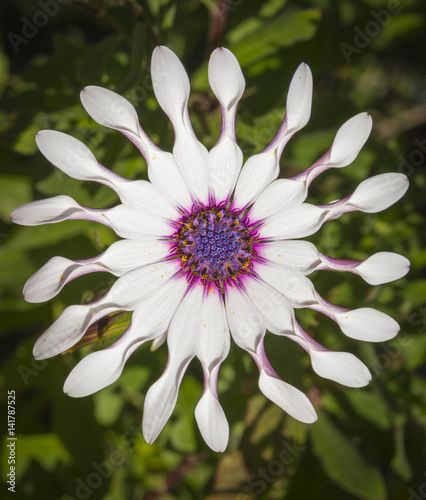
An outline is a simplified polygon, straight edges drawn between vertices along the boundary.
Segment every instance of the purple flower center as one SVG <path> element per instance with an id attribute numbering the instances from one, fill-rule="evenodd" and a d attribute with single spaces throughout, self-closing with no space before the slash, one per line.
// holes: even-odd
<path id="1" fill-rule="evenodd" d="M 178 228 L 173 239 L 173 249 L 181 260 L 183 269 L 187 274 L 187 279 L 191 280 L 195 277 L 202 280 L 203 284 L 207 285 L 214 283 L 221 289 L 224 281 L 230 284 L 240 275 L 250 270 L 252 266 L 252 261 L 257 255 L 253 246 L 258 233 L 250 227 L 249 220 L 241 210 L 231 210 L 222 205 L 216 206 L 214 205 L 208 208 L 202 207 L 194 207 L 191 213 L 182 217 L 178 222 Z"/>

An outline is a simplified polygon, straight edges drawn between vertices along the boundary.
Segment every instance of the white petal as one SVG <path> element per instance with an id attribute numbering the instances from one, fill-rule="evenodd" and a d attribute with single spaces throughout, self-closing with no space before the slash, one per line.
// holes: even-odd
<path id="1" fill-rule="evenodd" d="M 408 179 L 405 175 L 398 173 L 390 173 L 374 176 L 361 182 L 349 199 L 348 204 L 358 210 L 369 213 L 375 213 L 384 210 L 396 202 L 404 195 L 408 188 Z"/>
<path id="2" fill-rule="evenodd" d="M 313 85 L 311 69 L 303 62 L 296 71 L 291 81 L 287 98 L 286 118 L 287 124 L 287 128 L 289 132 L 295 132 L 299 130 L 307 124 L 310 118 L 312 101 L 312 89 Z"/>
<path id="3" fill-rule="evenodd" d="M 150 348 L 150 352 L 151 350 L 152 352 L 156 350 L 164 344 L 167 338 L 167 331 L 155 339 L 153 341 Z"/>
<path id="4" fill-rule="evenodd" d="M 184 295 L 187 286 L 184 280 L 177 279 L 170 281 L 156 290 L 153 294 L 149 296 L 138 306 L 133 315 L 132 322 L 128 330 L 115 342 L 101 351 L 89 354 L 72 370 L 64 385 L 64 392 L 73 397 L 81 397 L 92 394 L 116 381 L 121 374 L 125 364 L 132 353 L 141 345 L 150 340 L 159 338 L 167 329 L 172 317 Z"/>
<path id="5" fill-rule="evenodd" d="M 371 380 L 371 375 L 367 367 L 360 360 L 350 353 L 342 352 L 334 352 L 326 350 L 316 350 L 312 349 L 309 353 L 311 358 L 313 370 L 321 377 L 335 381 L 346 386 L 356 388 L 366 386 Z"/>
<path id="6" fill-rule="evenodd" d="M 235 186 L 243 161 L 243 155 L 241 150 L 238 146 L 229 136 L 225 136 L 209 153 L 209 163 L 210 167 L 209 174 L 209 182 L 210 192 L 218 202 L 225 200 L 230 196 Z"/>
<path id="7" fill-rule="evenodd" d="M 169 256 L 169 245 L 163 241 L 152 239 L 143 239 L 139 240 L 122 240 L 113 244 L 102 254 L 94 258 L 80 261 L 67 259 L 62 257 L 54 257 L 29 278 L 24 288 L 24 297 L 27 302 L 36 303 L 46 301 L 57 295 L 67 283 L 83 275 L 94 272 L 110 272 L 116 276 L 120 276 L 134 269 L 160 260 Z"/>
<path id="8" fill-rule="evenodd" d="M 287 179 L 277 179 L 267 186 L 259 196 L 252 208 L 250 212 L 250 217 L 252 221 L 265 219 L 285 210 L 289 209 L 293 209 L 294 206 L 302 203 L 305 198 L 305 191 L 303 183 Z"/>
<path id="9" fill-rule="evenodd" d="M 109 271 L 101 265 L 95 262 L 88 262 L 83 265 L 69 259 L 57 256 L 52 258 L 42 267 L 28 279 L 24 287 L 23 294 L 26 301 L 32 303 L 38 303 L 46 301 L 57 295 L 65 285 L 72 280 L 84 274 L 95 272 Z"/>
<path id="10" fill-rule="evenodd" d="M 174 231 L 172 227 L 167 221 L 149 213 L 141 213 L 135 210 L 129 208 L 124 205 L 119 205 L 114 208 L 102 211 L 97 221 L 109 225 L 121 238 L 146 238 L 147 236 L 166 237 L 170 235 Z"/>
<path id="11" fill-rule="evenodd" d="M 190 125 L 187 116 L 187 107 L 190 91 L 190 84 L 188 76 L 182 64 L 176 54 L 166 47 L 162 46 L 158 46 L 153 51 L 151 63 L 151 75 L 154 92 L 158 102 L 170 119 L 174 127 L 177 122 L 185 122 L 185 124 L 190 130 Z"/>
<path id="12" fill-rule="evenodd" d="M 98 123 L 106 127 L 122 131 L 126 131 L 138 135 L 140 129 L 138 117 L 137 113 L 133 105 L 124 97 L 110 90 L 96 86 L 87 86 L 81 92 L 80 97 L 83 105 L 89 115 Z"/>
<path id="13" fill-rule="evenodd" d="M 202 203 L 206 204 L 208 201 L 208 191 L 209 185 L 208 181 L 209 165 L 209 157 L 207 149 L 191 134 L 179 126 L 175 129 L 176 137 L 173 152 L 175 162 L 180 173 L 193 196 Z"/>
<path id="14" fill-rule="evenodd" d="M 126 274 L 117 280 L 107 294 L 98 301 L 85 305 L 76 305 L 66 308 L 56 321 L 40 336 L 34 347 L 34 358 L 41 359 L 52 357 L 68 349 L 77 343 L 83 336 L 89 326 L 108 314 L 120 310 L 132 311 L 140 301 L 151 294 L 161 285 L 177 273 L 180 267 L 176 262 L 170 261 L 162 264 L 154 264 L 137 269 Z"/>
<path id="15" fill-rule="evenodd" d="M 271 242 L 261 245 L 257 249 L 258 254 L 269 261 L 284 267 L 290 270 L 299 272 L 303 274 L 308 274 L 314 270 L 321 262 L 318 252 L 314 244 L 307 241 L 290 240 Z"/>
<path id="16" fill-rule="evenodd" d="M 235 117 L 237 105 L 244 91 L 245 81 L 237 59 L 230 51 L 224 48 L 218 48 L 212 54 L 209 61 L 208 73 L 210 86 L 221 104 L 222 122 L 222 130 L 217 144 L 209 153 L 210 166 L 209 179 L 210 192 L 218 202 L 227 199 L 233 190 L 243 162 L 243 153 L 236 143 L 235 130 Z"/>
<path id="17" fill-rule="evenodd" d="M 34 346 L 33 352 L 34 358 L 39 360 L 49 358 L 67 350 L 76 344 L 82 337 L 91 324 L 95 323 L 99 319 L 108 314 L 116 311 L 120 308 L 114 307 L 103 308 L 99 310 L 91 309 L 85 305 L 73 305 L 66 308 L 56 321 L 39 337 Z"/>
<path id="18" fill-rule="evenodd" d="M 115 275 L 120 276 L 132 270 L 161 260 L 169 256 L 170 246 L 167 242 L 148 237 L 136 240 L 121 240 L 114 243 L 102 254 L 97 258 L 99 263 Z"/>
<path id="19" fill-rule="evenodd" d="M 133 142 L 147 160 L 151 149 L 158 150 L 143 130 L 139 124 L 137 113 L 133 105 L 124 97 L 108 89 L 96 86 L 88 86 L 81 91 L 80 96 L 83 105 L 89 115 L 98 123 L 106 127 L 117 130 L 124 134 L 127 138 Z"/>
<path id="20" fill-rule="evenodd" d="M 250 352 L 256 352 L 259 344 L 262 340 L 266 332 L 265 319 L 245 293 L 234 287 L 226 287 L 226 312 L 229 326 L 233 339 L 238 346 Z"/>
<path id="21" fill-rule="evenodd" d="M 282 125 L 277 135 L 264 151 L 248 159 L 242 170 L 236 186 L 235 199 L 236 203 L 241 207 L 243 207 L 253 203 L 260 194 L 271 182 L 277 178 L 279 171 L 279 163 L 282 152 L 285 146 L 294 133 L 305 125 L 309 119 L 310 115 L 312 95 L 312 76 L 309 67 L 305 64 L 301 64 L 292 79 L 287 99 L 287 107 L 286 116 Z"/>
<path id="22" fill-rule="evenodd" d="M 120 131 L 137 146 L 144 156 L 148 165 L 148 174 L 151 181 L 156 188 L 166 196 L 186 208 L 190 207 L 192 203 L 186 186 L 178 171 L 172 155 L 161 150 L 152 142 L 139 125 L 136 111 L 131 103 L 115 92 L 100 87 L 90 86 L 84 89 L 81 94 L 82 103 L 89 115 L 100 124 Z M 130 198 L 131 192 L 127 196 Z"/>
<path id="23" fill-rule="evenodd" d="M 213 288 L 205 293 L 201 317 L 201 321 L 199 333 L 200 337 L 197 348 L 197 356 L 202 363 L 204 376 L 204 391 L 195 411 L 196 419 L 202 435 L 208 445 L 215 451 L 223 451 L 227 445 L 229 434 L 229 427 L 225 416 L 217 398 L 217 380 L 220 364 L 227 356 L 230 346 L 230 339 L 227 321 L 221 295 L 216 289 Z"/>
<path id="24" fill-rule="evenodd" d="M 169 361 L 161 377 L 149 390 L 145 398 L 143 421 L 143 433 L 146 441 L 150 444 L 155 440 L 169 418 L 176 403 L 179 387 L 183 376 L 189 363 L 196 354 L 198 343 L 198 337 L 203 300 L 202 285 L 192 287 L 181 303 L 172 319 L 167 339 L 169 350 Z"/>
<path id="25" fill-rule="evenodd" d="M 29 226 L 33 226 L 48 223 L 53 223 L 58 222 L 72 218 L 75 214 L 79 214 L 85 210 L 74 200 L 70 197 L 65 195 L 61 195 L 28 203 L 19 207 L 12 213 L 11 218 L 12 221 L 17 224 Z"/>
<path id="26" fill-rule="evenodd" d="M 306 125 L 310 118 L 312 99 L 312 75 L 309 67 L 303 62 L 296 71 L 291 81 L 287 97 L 286 108 L 286 114 L 283 122 L 275 138 L 268 146 L 265 151 L 274 150 L 278 162 L 286 144 L 295 133 Z"/>
<path id="27" fill-rule="evenodd" d="M 142 339 L 151 340 L 163 334 L 168 330 L 172 319 L 184 296 L 187 290 L 188 285 L 185 279 L 180 276 L 175 279 L 171 279 L 155 289 L 154 292 L 147 296 L 138 304 L 133 313 L 132 322 L 135 328 L 135 334 L 138 339 Z"/>
<path id="28" fill-rule="evenodd" d="M 310 356 L 314 371 L 323 378 L 329 379 L 350 387 L 362 387 L 368 384 L 371 380 L 371 375 L 368 369 L 360 360 L 350 353 L 330 351 L 319 344 L 315 341 L 296 323 L 295 335 L 288 337 L 299 344 L 307 351 Z"/>
<path id="29" fill-rule="evenodd" d="M 260 194 L 271 182 L 277 178 L 279 171 L 279 156 L 277 159 L 277 149 L 272 149 L 252 156 L 247 160 L 242 169 L 237 182 L 234 198 L 235 203 L 241 208 L 253 203 Z"/>
<path id="30" fill-rule="evenodd" d="M 189 79 L 183 66 L 176 55 L 168 48 L 161 46 L 155 48 L 152 58 L 151 71 L 154 92 L 159 103 L 171 121 L 175 132 L 175 142 L 173 150 L 174 159 L 185 182 L 194 197 L 205 204 L 208 200 L 208 170 L 209 162 L 207 149 L 197 140 L 191 126 L 187 106 L 190 90 Z"/>
<path id="31" fill-rule="evenodd" d="M 304 244 L 308 244 L 308 242 L 296 241 L 278 241 L 261 245 L 256 249 L 259 255 L 283 266 L 297 270 L 304 274 L 308 274 L 316 270 L 327 270 L 351 272 L 360 276 L 368 283 L 372 285 L 377 285 L 396 280 L 406 275 L 410 268 L 410 262 L 404 257 L 398 254 L 387 252 L 380 252 L 373 255 L 364 261 L 337 259 L 327 256 L 317 251 L 312 244 L 312 250 L 309 254 L 304 252 Z M 286 243 L 291 243 L 290 250 L 286 253 L 287 247 Z M 296 255 L 297 249 L 300 243 L 300 254 Z M 295 254 L 290 253 L 294 247 Z M 317 258 L 314 258 L 316 252 Z"/>
<path id="32" fill-rule="evenodd" d="M 120 376 L 123 370 L 125 364 L 130 356 L 143 342 L 135 342 L 131 324 L 124 334 L 115 342 L 106 348 L 89 354 L 78 363 L 70 373 L 65 381 L 63 391 L 71 397 L 84 397 L 94 393 L 115 382 Z"/>
<path id="33" fill-rule="evenodd" d="M 372 177 L 359 184 L 353 194 L 342 199 L 329 204 L 316 207 L 318 210 L 322 210 L 325 216 L 322 220 L 320 225 L 325 221 L 340 217 L 342 214 L 355 211 L 361 211 L 369 213 L 375 213 L 384 210 L 396 202 L 404 195 L 408 188 L 408 180 L 405 175 L 397 173 L 389 173 Z"/>
<path id="34" fill-rule="evenodd" d="M 314 423 L 317 419 L 317 415 L 312 405 L 306 395 L 294 387 L 278 378 L 268 375 L 266 372 L 262 371 L 259 378 L 259 388 L 265 396 L 294 418 L 305 423 Z"/>
<path id="35" fill-rule="evenodd" d="M 311 281 L 300 273 L 288 270 L 275 264 L 259 264 L 256 265 L 256 272 L 264 281 L 284 295 L 293 307 L 297 308 L 306 307 L 310 305 L 318 303 L 318 297 Z"/>
<path id="36" fill-rule="evenodd" d="M 155 150 L 149 150 L 147 157 L 148 169 L 148 175 L 150 180 L 155 187 L 166 196 L 177 204 L 188 210 L 192 208 L 192 201 L 190 193 L 186 184 L 177 166 L 171 153 Z"/>
<path id="37" fill-rule="evenodd" d="M 342 312 L 335 315 L 335 320 L 339 325 L 345 335 L 354 339 L 372 342 L 380 342 L 392 339 L 396 336 L 399 330 L 399 324 L 389 316 L 382 312 L 369 308 L 362 308 L 354 310 Z"/>
<path id="38" fill-rule="evenodd" d="M 60 195 L 50 198 L 31 202 L 16 209 L 12 214 L 11 218 L 15 223 L 29 226 L 81 219 L 98 222 L 112 228 L 118 235 L 124 238 L 144 238 L 148 235 L 159 236 L 169 236 L 173 231 L 172 226 L 166 220 L 149 213 L 141 213 L 124 205 L 119 205 L 110 209 L 91 209 L 80 205 L 69 196 Z"/>
<path id="39" fill-rule="evenodd" d="M 265 396 L 293 417 L 305 423 L 312 423 L 317 420 L 317 415 L 312 405 L 307 396 L 297 389 L 281 380 L 270 365 L 263 348 L 263 342 L 259 346 L 257 356 L 253 356 L 258 366 L 260 374 L 259 381 L 259 387 Z"/>
<path id="40" fill-rule="evenodd" d="M 294 209 L 285 211 L 266 220 L 264 225 L 259 229 L 260 237 L 267 239 L 292 239 L 305 237 L 314 233 L 320 228 L 324 221 L 327 214 L 327 209 L 304 203 Z"/>
<path id="41" fill-rule="evenodd" d="M 406 275 L 410 268 L 410 261 L 401 255 L 389 252 L 380 252 L 371 256 L 354 269 L 355 273 L 360 275 L 366 282 L 372 285 L 377 285 L 390 282 L 398 279 Z"/>
<path id="42" fill-rule="evenodd" d="M 245 280 L 244 287 L 246 292 L 263 316 L 267 329 L 273 333 L 280 334 L 291 334 L 294 330 L 294 313 L 293 308 L 284 295 L 271 286 L 256 279 Z"/>
<path id="43" fill-rule="evenodd" d="M 329 153 L 329 159 L 327 163 L 332 167 L 336 168 L 344 167 L 350 164 L 357 156 L 367 140 L 371 132 L 372 126 L 372 121 L 371 116 L 367 113 L 360 113 L 350 119 L 341 126 L 336 135 Z"/>
<path id="44" fill-rule="evenodd" d="M 204 288 L 200 283 L 189 289 L 172 320 L 169 330 L 167 341 L 170 356 L 174 353 L 189 355 L 196 355 L 199 349 L 201 322 L 204 300 L 203 296 L 204 292 Z"/>
<path id="45" fill-rule="evenodd" d="M 103 183 L 114 189 L 114 182 L 120 178 L 99 164 L 93 154 L 85 144 L 71 136 L 64 133 L 52 130 L 44 130 L 37 133 L 36 140 L 38 147 L 44 156 L 54 165 L 68 175 L 73 178 L 81 180 L 89 180 Z"/>
<path id="46" fill-rule="evenodd" d="M 260 373 L 259 386 L 264 395 L 294 417 L 304 422 L 312 422 L 316 420 L 315 411 L 306 396 L 298 390 L 279 379 L 270 365 L 263 348 L 263 338 L 265 334 L 264 316 L 261 316 L 252 302 L 244 293 L 232 287 L 226 287 L 226 309 L 228 321 L 233 339 L 241 347 L 249 352 L 257 364 Z"/>
<path id="47" fill-rule="evenodd" d="M 228 443 L 229 435 L 229 426 L 225 415 L 219 402 L 214 396 L 211 391 L 206 390 L 203 394 L 195 410 L 195 415 L 198 426 L 205 441 L 211 449 L 217 452 L 222 452 L 225 450 Z"/>
<path id="48" fill-rule="evenodd" d="M 209 372 L 219 363 L 225 359 L 229 352 L 230 342 L 230 337 L 226 318 L 224 305 L 220 293 L 214 288 L 207 292 L 204 298 L 203 307 L 200 322 L 199 339 L 197 349 L 197 356 L 204 365 Z"/>
<path id="49" fill-rule="evenodd" d="M 357 156 L 368 138 L 372 128 L 372 120 L 368 113 L 360 113 L 343 124 L 339 129 L 336 135 L 331 148 L 318 160 L 310 167 L 303 172 L 293 177 L 293 179 L 303 183 L 306 195 L 308 187 L 317 176 L 331 168 L 340 168 L 349 165 Z"/>
<path id="50" fill-rule="evenodd" d="M 133 209 L 146 213 L 152 214 L 168 220 L 176 220 L 181 216 L 173 204 L 150 182 L 144 180 L 128 181 L 124 181 L 116 182 L 117 191 L 123 204 Z"/>
<path id="51" fill-rule="evenodd" d="M 87 180 L 99 182 L 108 186 L 118 194 L 122 202 L 134 208 L 154 213 L 166 218 L 176 217 L 177 213 L 175 209 L 161 193 L 147 181 L 140 180 L 136 181 L 130 181 L 115 174 L 100 165 L 90 150 L 80 141 L 69 135 L 57 131 L 45 130 L 38 133 L 36 138 L 39 149 L 49 161 L 69 176 L 81 180 Z M 137 117 L 135 112 L 135 118 L 137 124 Z M 110 92 L 105 89 L 100 90 Z M 122 100 L 127 101 L 119 96 Z"/>
<path id="52" fill-rule="evenodd" d="M 165 370 L 159 380 L 149 389 L 145 399 L 142 427 L 144 437 L 148 444 L 152 444 L 159 434 L 170 417 L 176 404 L 179 389 L 182 379 L 189 364 L 193 357 L 182 352 L 170 357 Z"/>
<path id="53" fill-rule="evenodd" d="M 176 260 L 171 260 L 165 262 L 155 263 L 138 268 L 127 273 L 118 279 L 114 284 L 109 292 L 99 301 L 95 304 L 104 304 L 112 303 L 119 304 L 123 310 L 134 310 L 141 300 L 149 296 L 160 286 L 176 275 L 181 271 L 181 264 Z"/>
<path id="54" fill-rule="evenodd" d="M 237 104 L 243 94 L 245 87 L 245 82 L 244 77 L 237 59 L 227 48 L 217 48 L 212 54 L 209 61 L 208 74 L 209 84 L 222 106 L 229 110 Z"/>

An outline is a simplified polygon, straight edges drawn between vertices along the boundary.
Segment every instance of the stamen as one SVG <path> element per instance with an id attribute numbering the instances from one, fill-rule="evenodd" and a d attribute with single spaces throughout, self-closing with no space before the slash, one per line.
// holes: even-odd
<path id="1" fill-rule="evenodd" d="M 209 287 L 213 284 L 223 292 L 225 283 L 231 286 L 236 284 L 240 275 L 249 273 L 254 261 L 260 259 L 254 248 L 254 244 L 257 240 L 258 234 L 250 224 L 245 212 L 230 209 L 229 204 L 222 203 L 218 205 L 213 204 L 209 207 L 194 205 L 191 213 L 183 215 L 177 222 L 175 234 L 170 238 L 172 250 L 181 261 L 182 268 L 189 282 L 195 279 L 201 279 L 202 284 Z"/>

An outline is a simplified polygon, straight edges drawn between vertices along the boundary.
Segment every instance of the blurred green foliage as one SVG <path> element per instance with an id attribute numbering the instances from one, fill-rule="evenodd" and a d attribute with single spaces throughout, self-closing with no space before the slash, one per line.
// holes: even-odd
<path id="1" fill-rule="evenodd" d="M 426 79 L 423 56 L 426 43 L 426 5 L 420 0 L 302 0 L 223 0 L 107 0 L 43 1 L 1 0 L 0 27 L 3 35 L 0 47 L 0 274 L 2 422 L 6 433 L 7 390 L 16 390 L 18 468 L 16 493 L 7 492 L 8 448 L 2 446 L 1 463 L 2 498 L 138 500 L 201 499 L 217 500 L 288 499 L 391 500 L 425 498 L 426 446 L 426 281 L 421 272 L 426 262 L 425 237 Z M 410 190 L 400 202 L 380 215 L 351 214 L 325 225 L 311 240 L 325 253 L 335 257 L 362 259 L 378 251 L 395 251 L 407 256 L 413 262 L 410 275 L 394 283 L 371 288 L 355 276 L 318 272 L 312 278 L 318 290 L 329 301 L 348 308 L 372 306 L 392 315 L 401 325 L 402 333 L 389 343 L 367 344 L 346 339 L 332 322 L 312 311 L 297 311 L 303 326 L 321 343 L 332 349 L 349 351 L 359 356 L 370 368 L 374 381 L 362 390 L 344 388 L 314 375 L 307 355 L 285 339 L 267 335 L 266 348 L 274 367 L 283 379 L 305 391 L 318 409 L 319 421 L 309 427 L 292 419 L 258 393 L 256 368 L 247 355 L 234 346 L 220 374 L 219 393 L 231 427 L 230 443 L 224 455 L 215 454 L 202 442 L 192 414 L 202 391 L 202 373 L 194 362 L 182 384 L 175 412 L 156 442 L 150 447 L 142 438 L 140 427 L 144 396 L 149 386 L 159 377 L 167 359 L 166 345 L 154 352 L 141 348 L 129 361 L 120 380 L 91 397 L 75 401 L 62 393 L 62 384 L 70 370 L 92 346 L 45 361 L 32 360 L 32 345 L 40 333 L 70 304 L 87 301 L 112 283 L 104 274 L 85 276 L 67 286 L 58 297 L 44 305 L 25 304 L 20 292 L 27 278 L 54 254 L 81 260 L 100 252 L 117 238 L 109 229 L 78 220 L 42 227 L 13 227 L 9 216 L 18 205 L 48 196 L 67 193 L 82 204 L 101 209 L 118 201 L 108 189 L 67 178 L 37 152 L 34 135 L 43 128 L 66 132 L 87 143 L 102 164 L 129 178 L 146 178 L 146 165 L 136 149 L 118 133 L 100 127 L 87 116 L 78 99 L 80 89 L 88 84 L 101 85 L 123 94 L 136 106 L 144 129 L 160 147 L 170 150 L 173 143 L 172 128 L 154 99 L 149 73 L 150 55 L 157 44 L 167 45 L 181 57 L 192 79 L 191 116 L 198 137 L 212 148 L 220 130 L 220 111 L 207 82 L 207 56 L 217 46 L 226 45 L 240 60 L 248 85 L 238 110 L 237 137 L 246 157 L 263 149 L 274 136 L 282 121 L 288 84 L 300 61 L 308 62 L 315 76 L 312 121 L 288 144 L 282 160 L 282 177 L 292 176 L 307 167 L 328 149 L 339 126 L 354 114 L 366 110 L 374 116 L 373 134 L 354 164 L 325 174 L 313 184 L 309 201 L 322 204 L 349 194 L 360 181 L 373 174 L 397 170 L 410 176 Z"/>

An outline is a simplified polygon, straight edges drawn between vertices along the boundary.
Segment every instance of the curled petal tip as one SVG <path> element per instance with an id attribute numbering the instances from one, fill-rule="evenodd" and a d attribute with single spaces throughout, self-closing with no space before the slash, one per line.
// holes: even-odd
<path id="1" fill-rule="evenodd" d="M 223 107 L 230 110 L 238 103 L 245 89 L 245 80 L 240 66 L 238 61 L 232 52 L 224 48 L 214 50 L 210 58 L 208 69 L 208 77 L 211 88 Z"/>
<path id="2" fill-rule="evenodd" d="M 166 46 L 162 45 L 158 45 L 154 48 L 153 53 L 158 52 L 162 50 L 172 52 L 171 49 L 170 49 Z"/>
<path id="3" fill-rule="evenodd" d="M 331 148 L 329 162 L 330 166 L 337 168 L 345 167 L 353 162 L 366 142 L 372 130 L 372 118 L 368 113 L 364 112 L 356 115 L 348 120 L 341 126 L 337 132 Z"/>
<path id="4" fill-rule="evenodd" d="M 161 431 L 162 428 L 157 430 L 157 425 L 156 427 L 155 423 L 148 423 L 147 419 L 143 419 L 142 428 L 142 433 L 145 440 L 149 445 L 152 445 L 158 436 Z"/>
<path id="5" fill-rule="evenodd" d="M 34 347 L 33 352 L 33 356 L 35 360 L 40 360 L 47 359 L 46 357 L 45 359 L 36 347 Z"/>
<path id="6" fill-rule="evenodd" d="M 227 447 L 229 436 L 229 426 L 225 415 L 222 408 L 217 400 L 210 391 L 206 391 L 200 400 L 195 410 L 195 415 L 199 429 L 205 441 L 212 450 L 219 453 L 224 451 Z"/>
<path id="7" fill-rule="evenodd" d="M 355 272 L 361 276 L 365 281 L 371 285 L 377 285 L 390 282 L 401 278 L 409 272 L 410 268 L 410 261 L 403 256 L 395 253 L 387 252 L 380 252 L 373 255 L 356 267 Z"/>
<path id="8" fill-rule="evenodd" d="M 353 339 L 371 342 L 381 342 L 389 340 L 395 337 L 398 333 L 400 328 L 397 322 L 392 318 L 383 312 L 370 308 L 362 308 L 340 313 L 336 315 L 336 320 L 345 335 Z"/>
<path id="9" fill-rule="evenodd" d="M 366 366 L 360 360 L 350 353 L 342 352 L 336 352 L 325 350 L 320 350 L 310 349 L 310 353 L 313 369 L 321 377 L 332 380 L 349 387 L 358 388 L 366 386 L 370 382 L 372 377 L 370 372 Z"/>
<path id="10" fill-rule="evenodd" d="M 287 105 L 286 116 L 288 131 L 295 132 L 304 127 L 309 121 L 311 113 L 313 84 L 311 71 L 308 65 L 303 62 L 297 69 L 291 81 L 287 98 Z"/>
<path id="11" fill-rule="evenodd" d="M 408 178 L 404 174 L 398 173 L 388 173 L 371 177 L 361 182 L 349 199 L 349 204 L 360 210 L 369 213 L 376 213 L 385 210 L 398 201 L 406 192 L 409 186 Z"/>

